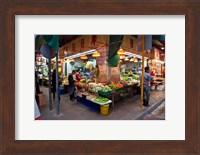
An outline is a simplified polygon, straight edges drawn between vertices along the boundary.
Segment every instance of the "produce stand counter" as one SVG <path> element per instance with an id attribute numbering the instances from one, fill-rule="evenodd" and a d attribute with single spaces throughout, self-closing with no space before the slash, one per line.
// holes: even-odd
<path id="1" fill-rule="evenodd" d="M 124 99 L 126 99 L 127 95 L 128 96 L 132 97 L 136 92 L 137 91 L 138 83 L 136 83 L 132 85 L 128 85 L 124 87 L 119 89 L 120 90 L 114 90 L 109 93 L 111 94 L 106 95 L 98 94 L 103 96 L 106 97 L 107 97 L 112 100 L 112 108 L 114 108 L 115 102 L 118 101 L 123 98 Z M 120 96 L 123 95 L 120 99 L 119 96 Z"/>
<path id="2" fill-rule="evenodd" d="M 133 81 L 130 83 L 126 84 L 124 83 L 123 85 L 118 83 L 119 84 L 114 84 L 112 81 L 110 85 L 99 83 L 82 83 L 80 82 L 75 84 L 78 86 L 82 88 L 83 89 L 82 94 L 86 94 L 87 97 L 90 93 L 91 94 L 98 96 L 101 96 L 107 98 L 108 98 L 112 101 L 108 104 L 112 103 L 112 108 L 114 108 L 115 102 L 124 99 L 126 99 L 128 96 L 131 97 L 137 93 L 139 89 L 138 88 L 139 82 Z M 100 103 L 96 103 L 96 104 L 103 105 L 107 103 L 98 102 Z M 83 92 L 84 90 L 85 92 L 85 93 Z M 78 92 L 80 93 L 81 91 Z M 95 101 L 90 101 L 93 102 Z M 77 94 L 79 95 L 81 94 Z M 82 96 L 78 96 L 80 97 Z M 88 100 L 88 97 L 87 98 Z"/>
<path id="3" fill-rule="evenodd" d="M 130 89 L 129 95 L 130 97 L 136 94 L 139 90 L 137 90 L 141 87 L 138 86 L 138 83 L 133 83 L 135 84 L 129 85 L 126 86 L 128 90 Z"/>
<path id="4" fill-rule="evenodd" d="M 98 102 L 94 100 L 94 97 L 93 99 L 88 96 L 90 95 L 86 95 L 79 93 L 76 94 L 77 98 L 77 102 L 78 102 L 82 104 L 89 108 L 89 109 L 94 110 L 99 112 L 100 111 L 100 107 L 107 104 L 111 104 L 113 102 L 110 100 L 106 101 L 108 102 L 105 102 L 101 103 L 103 102 Z"/>

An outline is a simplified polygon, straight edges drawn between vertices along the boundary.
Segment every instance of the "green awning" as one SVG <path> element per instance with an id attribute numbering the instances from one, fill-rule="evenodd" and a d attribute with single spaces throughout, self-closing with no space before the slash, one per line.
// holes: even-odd
<path id="1" fill-rule="evenodd" d="M 108 56 L 108 61 L 107 59 L 109 67 L 117 67 L 118 65 L 118 61 L 120 58 L 118 54 L 117 53 L 117 52 L 120 47 L 123 36 L 124 35 L 110 35 L 109 45 Z"/>
<path id="2" fill-rule="evenodd" d="M 43 38 L 50 47 L 55 49 L 57 52 L 59 49 L 59 39 L 58 35 L 42 35 Z"/>

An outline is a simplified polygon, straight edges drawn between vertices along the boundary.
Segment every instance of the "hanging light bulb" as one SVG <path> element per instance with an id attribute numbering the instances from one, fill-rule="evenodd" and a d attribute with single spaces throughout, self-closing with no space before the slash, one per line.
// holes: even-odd
<path id="1" fill-rule="evenodd" d="M 125 54 L 120 54 L 120 59 L 124 59 L 125 58 Z"/>
<path id="2" fill-rule="evenodd" d="M 101 54 L 97 51 L 95 51 L 92 55 L 92 57 L 99 57 L 100 55 Z"/>
<path id="3" fill-rule="evenodd" d="M 83 55 L 82 54 L 81 59 L 87 59 L 89 58 L 85 55 Z"/>
<path id="4" fill-rule="evenodd" d="M 132 57 L 129 61 L 133 62 L 134 60 Z"/>
<path id="5" fill-rule="evenodd" d="M 134 62 L 138 62 L 138 61 L 137 57 L 134 57 Z"/>
<path id="6" fill-rule="evenodd" d="M 117 52 L 117 54 L 125 54 L 125 52 L 121 47 Z"/>
<path id="7" fill-rule="evenodd" d="M 125 61 L 129 61 L 129 59 L 127 57 L 123 60 Z"/>
<path id="8" fill-rule="evenodd" d="M 73 58 L 69 58 L 70 63 L 71 62 L 75 60 Z"/>

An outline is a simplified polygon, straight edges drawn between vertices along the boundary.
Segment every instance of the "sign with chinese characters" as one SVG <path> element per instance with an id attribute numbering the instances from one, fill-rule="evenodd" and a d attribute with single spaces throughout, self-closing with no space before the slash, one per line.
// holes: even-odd
<path id="1" fill-rule="evenodd" d="M 121 47 L 123 50 L 133 53 L 137 52 L 137 39 L 134 37 L 130 35 L 124 35 L 122 40 Z"/>
<path id="2" fill-rule="evenodd" d="M 83 36 L 82 36 L 63 46 L 60 51 L 62 56 L 64 55 L 64 51 L 66 53 L 65 56 L 68 56 L 82 52 L 83 52 L 93 49 L 97 49 L 97 50 L 103 47 L 105 47 L 109 36 L 107 35 L 85 35 Z"/>

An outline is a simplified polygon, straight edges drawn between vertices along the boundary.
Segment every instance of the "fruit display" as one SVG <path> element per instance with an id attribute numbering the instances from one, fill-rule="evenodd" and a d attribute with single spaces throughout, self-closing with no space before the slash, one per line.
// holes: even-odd
<path id="1" fill-rule="evenodd" d="M 86 82 L 86 80 L 85 79 L 81 79 L 80 82 Z"/>
<path id="2" fill-rule="evenodd" d="M 83 88 L 88 88 L 90 86 L 86 83 L 81 82 L 77 82 L 74 84 Z"/>
<path id="3" fill-rule="evenodd" d="M 98 96 L 94 99 L 93 100 L 97 102 L 104 103 L 109 101 L 109 99 L 104 97 Z"/>

